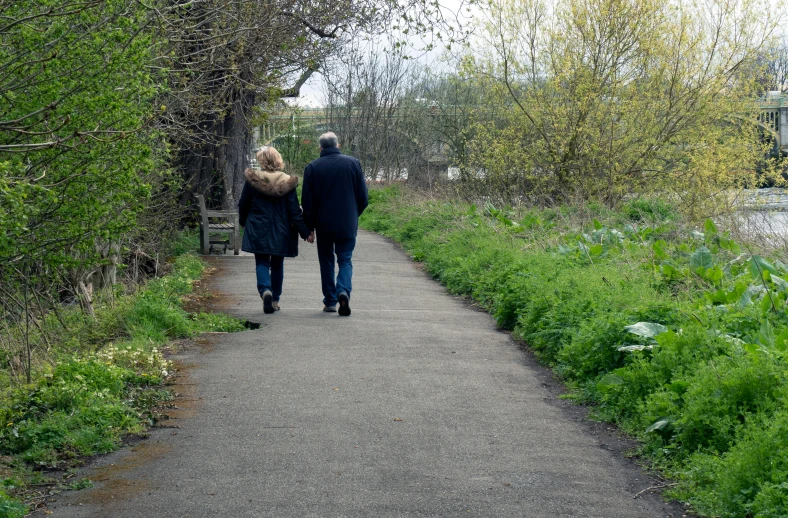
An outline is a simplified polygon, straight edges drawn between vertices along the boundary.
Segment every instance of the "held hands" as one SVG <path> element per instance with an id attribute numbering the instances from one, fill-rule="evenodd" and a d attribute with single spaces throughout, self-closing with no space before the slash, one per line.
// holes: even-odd
<path id="1" fill-rule="evenodd" d="M 315 239 L 315 234 L 314 229 L 307 238 L 306 241 L 311 244 L 313 244 Z"/>

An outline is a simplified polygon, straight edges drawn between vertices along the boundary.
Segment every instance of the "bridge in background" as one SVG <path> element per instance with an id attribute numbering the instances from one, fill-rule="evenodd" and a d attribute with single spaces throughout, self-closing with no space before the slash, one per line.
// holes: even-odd
<path id="1" fill-rule="evenodd" d="M 788 153 L 788 95 L 775 92 L 771 92 L 759 100 L 760 111 L 758 118 L 760 125 L 767 130 L 775 141 L 775 148 L 780 149 L 783 153 Z"/>
<path id="2" fill-rule="evenodd" d="M 297 126 L 308 126 L 319 132 L 328 130 L 326 109 L 320 108 L 302 109 L 297 111 L 279 112 L 271 114 L 263 125 L 255 128 L 254 133 L 255 141 L 257 146 L 270 145 L 277 137 L 296 133 Z M 758 116 L 758 123 L 773 139 L 775 148 L 788 154 L 788 94 L 782 94 L 778 92 L 771 92 L 757 101 L 760 109 Z"/>
<path id="3" fill-rule="evenodd" d="M 265 123 L 254 128 L 254 139 L 257 146 L 269 145 L 278 137 L 290 134 L 295 134 L 298 127 L 308 126 L 318 132 L 326 130 L 327 126 L 326 110 L 322 108 L 316 109 L 302 109 L 284 112 L 276 112 L 269 115 Z"/>

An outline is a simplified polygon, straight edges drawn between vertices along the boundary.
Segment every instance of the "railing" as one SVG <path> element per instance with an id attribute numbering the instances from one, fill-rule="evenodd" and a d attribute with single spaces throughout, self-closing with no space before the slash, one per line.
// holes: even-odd
<path id="1" fill-rule="evenodd" d="M 308 109 L 288 110 L 279 111 L 269 114 L 265 123 L 257 128 L 259 143 L 269 143 L 274 139 L 293 130 L 297 122 L 314 124 L 320 122 L 325 122 L 331 110 L 324 108 L 306 108 Z M 781 123 L 779 109 L 788 107 L 788 94 L 780 94 L 772 93 L 755 100 L 762 112 L 758 115 L 758 122 L 772 131 L 779 134 Z M 362 110 L 358 109 L 344 110 L 340 109 L 337 113 L 341 118 L 350 120 L 362 116 Z M 781 145 L 788 147 L 788 142 Z"/>
<path id="2" fill-rule="evenodd" d="M 771 109 L 784 107 L 788 107 L 788 95 L 769 95 L 771 96 L 762 97 L 758 99 L 759 106 L 763 109 Z"/>

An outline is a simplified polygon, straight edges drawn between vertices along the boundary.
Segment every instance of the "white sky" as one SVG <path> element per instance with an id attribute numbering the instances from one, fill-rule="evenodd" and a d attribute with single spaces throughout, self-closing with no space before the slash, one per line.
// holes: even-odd
<path id="1" fill-rule="evenodd" d="M 318 72 L 311 77 L 301 88 L 301 94 L 299 98 L 291 100 L 291 104 L 293 104 L 304 107 L 322 107 L 324 103 L 324 80 L 322 74 Z M 462 22 L 466 26 L 472 19 L 465 14 L 463 5 L 467 3 L 467 0 L 444 0 L 441 2 L 447 13 L 452 12 L 463 11 L 461 14 L 465 16 Z M 436 62 L 444 51 L 444 48 L 440 45 L 436 45 L 436 49 L 419 55 L 416 61 L 422 64 L 430 64 Z M 411 44 L 414 48 L 418 48 L 419 41 L 413 40 Z M 479 8 L 475 5 L 471 7 L 472 13 L 477 12 Z M 453 19 L 451 18 L 447 15 L 447 19 Z"/>
<path id="2" fill-rule="evenodd" d="M 322 76 L 318 74 L 314 74 L 302 87 L 300 91 L 300 96 L 296 99 L 291 99 L 285 100 L 291 105 L 295 105 L 307 108 L 314 107 L 320 107 L 323 105 L 322 96 Z"/>

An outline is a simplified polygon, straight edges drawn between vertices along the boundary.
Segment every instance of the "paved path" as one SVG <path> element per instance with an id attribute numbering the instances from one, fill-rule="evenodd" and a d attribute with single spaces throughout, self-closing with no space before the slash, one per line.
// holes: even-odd
<path id="1" fill-rule="evenodd" d="M 398 517 L 403 516 L 538 517 L 638 517 L 677 516 L 657 496 L 633 499 L 636 492 L 654 484 L 620 454 L 605 449 L 606 438 L 572 414 L 549 387 L 549 376 L 483 313 L 450 296 L 392 244 L 375 235 L 361 233 L 354 260 L 353 316 L 346 318 L 320 312 L 320 291 L 315 249 L 303 242 L 300 257 L 285 262 L 285 289 L 281 312 L 265 316 L 255 288 L 252 257 L 221 257 L 211 261 L 220 269 L 210 280 L 218 309 L 263 324 L 259 330 L 214 336 L 213 342 L 180 354 L 184 367 L 172 421 L 178 428 L 161 428 L 132 448 L 98 459 L 85 474 L 96 481 L 96 488 L 62 494 L 51 507 L 55 517 Z"/>

